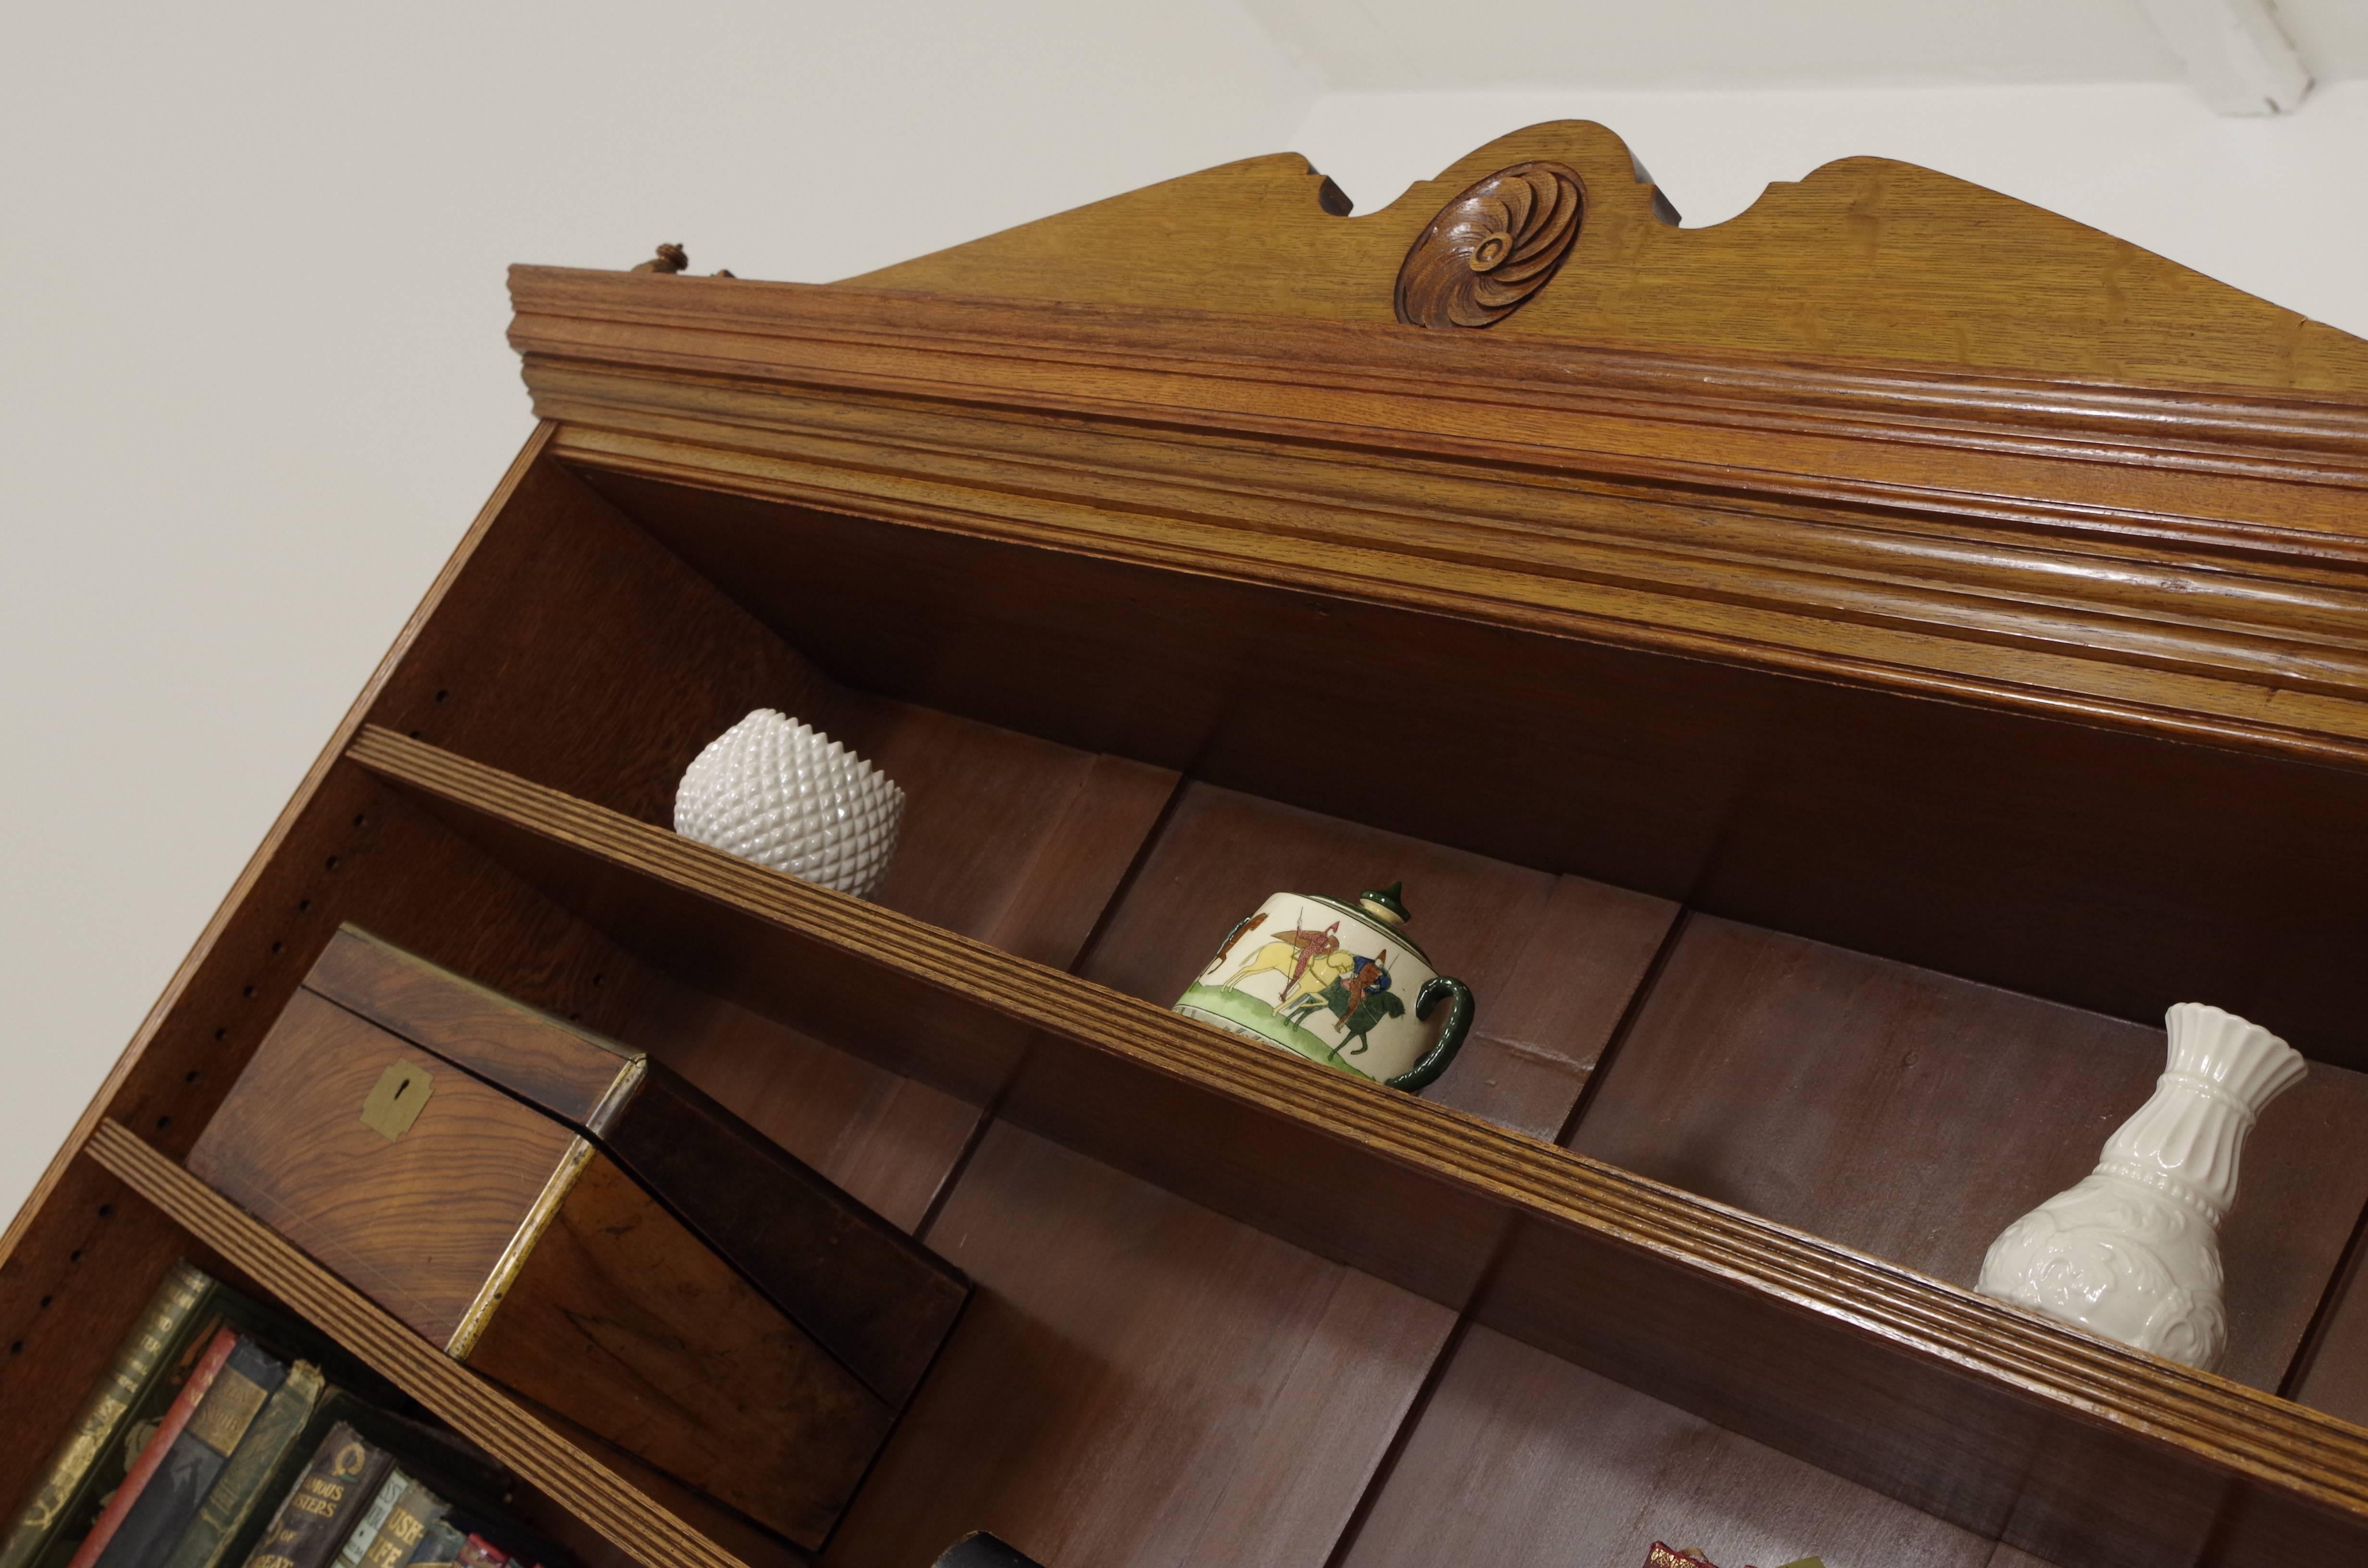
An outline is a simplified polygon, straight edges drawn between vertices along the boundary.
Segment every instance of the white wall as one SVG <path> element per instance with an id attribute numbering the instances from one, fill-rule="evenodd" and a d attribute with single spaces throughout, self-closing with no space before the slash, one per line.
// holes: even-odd
<path id="1" fill-rule="evenodd" d="M 232 0 L 211 6 L 51 7 L 14 17 L 0 66 L 0 1214 L 13 1211 L 529 428 L 505 326 L 502 267 L 512 260 L 623 267 L 661 239 L 686 242 L 698 269 L 814 280 L 845 275 L 1218 161 L 1297 146 L 1371 209 L 1489 137 L 1542 118 L 1597 117 L 1628 135 L 1693 222 L 1730 216 L 1763 184 L 1861 151 L 1918 160 L 2065 210 L 2355 331 L 2368 332 L 2364 89 L 2330 89 L 2290 122 L 2217 121 L 2168 85 L 1908 93 L 1317 95 L 1308 78 L 1228 0 L 1034 0 L 862 7 L 768 3 L 418 5 L 377 13 Z"/>
<path id="2" fill-rule="evenodd" d="M 2056 210 L 2344 330 L 2368 336 L 2368 80 L 2323 85 L 2291 117 L 2238 119 L 2214 115 L 2180 84 L 1714 92 L 1637 91 L 1326 94 L 1300 130 L 1296 144 L 1368 212 L 1495 135 L 1546 119 L 1592 119 L 1617 130 L 1692 226 L 1719 222 L 1746 209 L 1769 182 L 1794 179 L 1835 158 L 1872 153 L 1929 166 Z"/>
<path id="3" fill-rule="evenodd" d="M 815 281 L 862 270 L 1176 174 L 1287 145 L 1314 90 L 1228 0 L 1156 5 L 1044 0 L 921 8 L 741 1 L 359 6 L 224 2 L 13 8 L 0 53 L 0 1217 L 13 1213 L 531 426 L 506 328 L 505 265 L 517 260 L 622 267 L 680 240 L 700 269 Z"/>

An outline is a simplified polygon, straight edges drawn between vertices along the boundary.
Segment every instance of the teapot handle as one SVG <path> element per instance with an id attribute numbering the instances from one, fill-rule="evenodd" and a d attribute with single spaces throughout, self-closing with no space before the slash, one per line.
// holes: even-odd
<path id="1" fill-rule="evenodd" d="M 1474 1009 L 1471 990 L 1460 980 L 1435 976 L 1426 982 L 1417 994 L 1415 1012 L 1417 1022 L 1426 1021 L 1442 998 L 1452 999 L 1446 1023 L 1429 1051 L 1406 1072 L 1384 1081 L 1388 1086 L 1417 1094 L 1439 1077 L 1457 1054 L 1473 1021 Z"/>

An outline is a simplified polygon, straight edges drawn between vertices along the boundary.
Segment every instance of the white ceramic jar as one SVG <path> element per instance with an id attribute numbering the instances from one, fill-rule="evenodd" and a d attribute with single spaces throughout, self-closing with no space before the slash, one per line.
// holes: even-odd
<path id="1" fill-rule="evenodd" d="M 2009 1226 L 1989 1247 L 1979 1278 L 1979 1290 L 2146 1351 L 2208 1370 L 2218 1368 L 2227 1338 L 2217 1232 L 2236 1197 L 2242 1146 L 2261 1108 L 2307 1073 L 2305 1059 L 2269 1031 L 2216 1007 L 2189 1002 L 2169 1009 L 2168 1064 L 2151 1098 L 2108 1140 L 2093 1174 Z"/>
<path id="2" fill-rule="evenodd" d="M 797 877 L 863 898 L 876 893 L 893 857 L 905 802 L 904 790 L 869 763 L 813 728 L 772 710 L 756 710 L 704 748 L 687 769 L 677 793 L 675 830 L 687 836 Z"/>

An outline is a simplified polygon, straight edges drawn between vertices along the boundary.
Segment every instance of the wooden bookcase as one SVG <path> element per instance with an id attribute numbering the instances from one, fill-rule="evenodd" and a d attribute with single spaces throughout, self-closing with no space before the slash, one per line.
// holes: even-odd
<path id="1" fill-rule="evenodd" d="M 1669 227 L 1608 131 L 1571 123 L 1510 136 L 1363 219 L 1292 157 L 1215 169 L 831 287 L 519 267 L 513 333 L 542 423 L 6 1236 L 0 1287 L 0 1494 L 18 1494 L 165 1267 L 185 1254 L 314 1318 L 526 1475 L 553 1524 L 601 1561 L 780 1568 L 799 1554 L 447 1362 L 176 1164 L 339 922 L 652 1051 L 969 1273 L 981 1293 L 821 1561 L 899 1568 L 983 1526 L 1060 1568 L 1121 1563 L 1635 1562 L 1656 1536 L 1736 1563 L 1822 1552 L 1832 1568 L 2351 1562 L 2367 1547 L 2368 1287 L 2353 1288 L 2368 1171 L 2368 347 L 2043 211 L 1908 165 L 1852 159 L 1701 232 Z M 2078 1174 L 2158 1070 L 2165 1006 L 2215 1001 L 2285 1033 L 2315 1070 L 2263 1118 L 2226 1236 L 2233 1346 L 2225 1377 L 2191 1372 L 1970 1293 L 1988 1238 Z M 1216 934 L 1276 887 L 1347 890 L 1401 876 L 1429 949 L 1480 995 L 1474 1041 L 1427 1097 L 1375 1090 L 1167 1012 Z M 668 832 L 673 783 L 701 744 L 757 705 L 795 712 L 880 763 L 910 795 L 902 849 L 876 903 L 785 880 Z M 1541 159 L 1573 170 L 1588 206 L 1562 270 L 1487 330 L 1398 324 L 1398 267 L 1443 205 L 1491 172 Z"/>

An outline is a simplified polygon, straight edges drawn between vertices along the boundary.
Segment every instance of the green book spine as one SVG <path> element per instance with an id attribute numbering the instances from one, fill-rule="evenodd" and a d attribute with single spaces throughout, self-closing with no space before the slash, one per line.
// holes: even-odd
<path id="1" fill-rule="evenodd" d="M 22 1503 L 0 1547 L 0 1568 L 27 1568 L 60 1528 L 90 1510 L 91 1483 L 102 1468 L 98 1461 L 123 1431 L 136 1408 L 154 1402 L 144 1398 L 187 1343 L 200 1306 L 215 1288 L 212 1279 L 184 1262 L 170 1270 L 136 1326 L 120 1347 L 108 1372 L 99 1381 L 48 1468 Z"/>
<path id="2" fill-rule="evenodd" d="M 385 1451 L 361 1439 L 350 1425 L 339 1421 L 320 1443 L 313 1459 L 280 1505 L 253 1554 L 246 1561 L 246 1568 L 326 1568 L 359 1517 L 375 1497 L 393 1461 Z"/>
<path id="3" fill-rule="evenodd" d="M 162 1568 L 216 1568 L 232 1537 L 262 1503 L 264 1484 L 299 1438 L 325 1386 L 322 1371 L 311 1362 L 299 1362 L 256 1417 L 191 1522 L 165 1561 Z"/>

